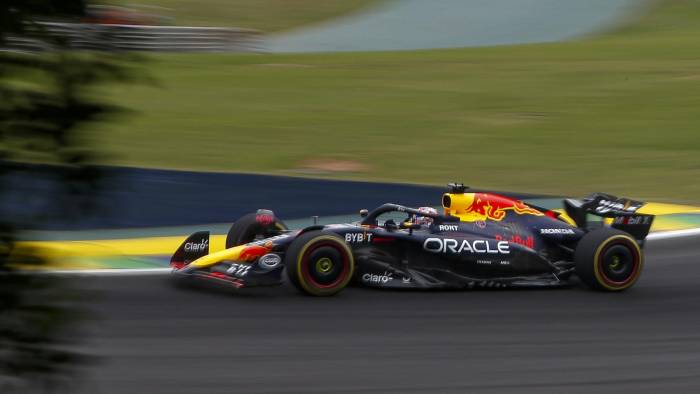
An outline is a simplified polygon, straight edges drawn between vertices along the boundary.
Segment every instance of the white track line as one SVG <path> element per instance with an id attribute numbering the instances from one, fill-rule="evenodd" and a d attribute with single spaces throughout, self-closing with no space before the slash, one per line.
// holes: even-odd
<path id="1" fill-rule="evenodd" d="M 172 268 L 148 268 L 146 269 L 100 269 L 78 270 L 56 270 L 40 271 L 44 274 L 67 275 L 79 275 L 114 276 L 147 275 L 160 275 L 172 273 Z M 694 236 L 700 235 L 700 228 L 694 228 L 692 229 L 680 230 L 651 233 L 646 240 L 662 240 Z"/>
<path id="2" fill-rule="evenodd" d="M 647 240 L 658 240 L 669 239 L 700 235 L 700 228 L 692 228 L 694 229 L 677 230 L 671 231 L 667 231 L 652 233 L 647 237 Z"/>
<path id="3" fill-rule="evenodd" d="M 43 274 L 68 275 L 89 275 L 112 276 L 148 275 L 157 275 L 168 274 L 172 272 L 172 268 L 146 268 L 144 269 L 92 269 L 84 270 L 86 269 L 68 270 L 56 270 L 38 271 Z"/>

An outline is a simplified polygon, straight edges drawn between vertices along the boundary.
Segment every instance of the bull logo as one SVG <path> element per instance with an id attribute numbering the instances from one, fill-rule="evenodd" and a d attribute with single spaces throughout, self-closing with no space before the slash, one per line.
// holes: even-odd
<path id="1" fill-rule="evenodd" d="M 538 210 L 530 207 L 519 201 L 499 195 L 491 195 L 484 193 L 474 193 L 473 197 L 473 201 L 471 205 L 467 207 L 466 214 L 472 214 L 480 220 L 485 220 L 502 221 L 506 216 L 508 211 L 512 211 L 520 215 L 530 215 L 543 216 L 544 214 Z"/>

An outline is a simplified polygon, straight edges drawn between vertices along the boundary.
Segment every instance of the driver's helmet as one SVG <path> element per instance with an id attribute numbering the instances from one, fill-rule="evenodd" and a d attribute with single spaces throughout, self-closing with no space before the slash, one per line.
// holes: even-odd
<path id="1" fill-rule="evenodd" d="M 430 226 L 433 222 L 433 218 L 429 216 L 419 215 L 415 215 L 413 219 L 413 223 L 423 225 Z M 423 214 L 428 214 L 435 215 L 437 214 L 437 210 L 431 207 L 420 207 L 416 210 Z"/>

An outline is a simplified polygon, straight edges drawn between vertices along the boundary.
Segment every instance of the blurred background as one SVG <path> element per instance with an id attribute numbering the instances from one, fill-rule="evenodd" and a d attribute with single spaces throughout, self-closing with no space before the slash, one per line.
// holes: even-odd
<path id="1" fill-rule="evenodd" d="M 88 0 L 7 0 L 0 11 L 0 213 L 3 308 L 0 388 L 99 392 L 224 391 L 227 373 L 210 365 L 212 387 L 163 382 L 173 373 L 162 361 L 181 340 L 207 347 L 195 333 L 219 309 L 208 307 L 181 315 L 182 335 L 174 332 L 167 342 L 151 341 L 162 328 L 146 316 L 175 313 L 158 283 L 145 278 L 80 280 L 23 275 L 27 269 L 79 270 L 108 269 L 163 269 L 183 236 L 204 226 L 221 235 L 238 216 L 264 206 L 300 227 L 314 214 L 329 222 L 349 220 L 354 212 L 390 201 L 410 205 L 437 205 L 442 185 L 455 181 L 536 201 L 539 205 L 555 207 L 563 196 L 581 196 L 597 190 L 658 203 L 663 215 L 655 224 L 657 232 L 700 228 L 700 136 L 697 131 L 700 89 L 700 1 L 696 0 Z M 406 392 L 408 386 L 383 384 L 371 371 L 365 386 L 321 368 L 354 391 Z M 669 338 L 683 338 L 686 372 L 699 365 L 697 335 L 668 326 Z M 97 355 L 111 368 L 89 373 L 85 387 L 67 378 Z M 296 321 L 292 313 L 277 320 L 230 320 L 259 335 L 267 323 L 284 327 Z M 384 335 L 400 318 L 387 321 L 375 315 L 386 345 L 387 364 L 405 343 Z M 459 316 L 460 305 L 450 294 L 433 295 L 455 319 L 479 319 L 481 315 Z M 309 392 L 304 383 L 284 374 L 275 376 L 292 391 Z M 374 296 L 361 293 L 359 305 L 339 300 L 359 317 Z M 686 282 L 668 282 L 657 290 L 689 289 L 696 271 L 685 273 Z M 243 391 L 257 391 L 252 379 L 267 376 L 254 369 L 247 378 L 237 375 Z M 460 382 L 439 357 L 432 359 L 446 381 Z M 698 375 L 690 372 L 679 377 L 679 388 L 698 387 Z M 487 341 L 503 321 L 492 320 L 476 335 Z M 635 384 L 605 387 L 637 390 L 638 376 L 623 367 L 622 376 Z M 348 336 L 347 327 L 331 325 L 340 337 L 361 347 L 362 337 Z M 460 392 L 469 384 L 410 386 Z M 512 295 L 477 306 L 481 312 L 507 304 Z M 598 298 L 593 302 L 613 319 L 620 310 L 606 309 L 611 301 Z M 310 301 L 290 301 L 285 308 L 302 314 Z M 432 356 L 449 345 L 435 343 L 415 357 Z M 345 368 L 365 370 L 350 361 L 359 354 L 335 360 Z M 142 376 L 126 366 L 159 364 Z M 490 386 L 484 374 L 481 388 L 507 391 L 521 386 Z M 384 306 L 407 313 L 393 294 Z M 273 341 L 290 360 L 298 349 Z M 565 307 L 546 312 L 554 320 L 567 317 Z M 552 391 L 585 378 L 574 373 Z M 224 304 L 197 293 L 196 300 L 226 308 Z M 589 359 L 571 361 L 570 368 L 590 368 Z M 328 360 L 328 354 L 311 352 L 303 360 Z M 157 356 L 133 350 L 153 343 Z M 411 294 L 413 300 L 429 311 L 432 302 Z M 247 313 L 257 310 L 243 299 L 234 300 Z M 644 361 L 653 364 L 665 350 L 660 347 Z M 566 346 L 539 355 L 555 359 Z M 84 306 L 89 294 L 106 301 Z M 528 333 L 527 314 L 515 319 Z M 249 355 L 258 353 L 240 345 L 235 350 Z M 268 304 L 260 307 L 274 315 L 280 310 Z M 698 258 L 695 251 L 686 253 L 684 263 Z M 577 294 L 570 302 L 587 308 Z M 417 334 L 406 341 L 431 341 Z M 420 371 L 418 364 L 407 364 L 406 371 Z M 264 345 L 273 360 L 281 356 Z M 441 326 L 427 326 L 427 332 L 436 333 Z M 180 369 L 189 363 L 172 361 Z"/>
<path id="2" fill-rule="evenodd" d="M 453 180 L 495 189 L 562 195 L 578 195 L 595 190 L 650 199 L 696 202 L 699 161 L 695 111 L 700 94 L 696 74 L 697 2 L 625 0 L 597 1 L 452 1 L 311 0 L 153 1 L 134 3 L 90 4 L 81 20 L 99 23 L 145 25 L 126 28 L 117 25 L 75 26 L 76 46 L 143 50 L 144 68 L 155 84 L 110 84 L 100 87 L 99 96 L 131 111 L 129 116 L 91 126 L 89 142 L 100 149 L 101 164 L 205 171 L 258 173 L 442 185 Z M 187 26 L 220 28 L 216 30 L 191 30 Z"/>

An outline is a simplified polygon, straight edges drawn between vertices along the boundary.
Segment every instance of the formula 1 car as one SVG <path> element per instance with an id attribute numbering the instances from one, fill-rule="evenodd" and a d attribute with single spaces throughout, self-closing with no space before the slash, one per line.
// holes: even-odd
<path id="1" fill-rule="evenodd" d="M 225 250 L 209 253 L 209 232 L 197 232 L 186 239 L 172 257 L 171 266 L 176 277 L 202 278 L 232 285 L 237 288 L 278 285 L 284 283 L 284 275 L 301 292 L 315 296 L 328 296 L 338 293 L 353 281 L 369 287 L 400 289 L 468 289 L 473 288 L 560 287 L 582 282 L 594 290 L 621 291 L 630 288 L 637 280 L 643 268 L 643 244 L 655 217 L 637 212 L 645 203 L 595 192 L 582 200 L 564 199 L 562 211 L 549 210 L 498 194 L 473 192 L 461 184 L 449 184 L 450 190 L 442 196 L 443 214 L 387 203 L 371 211 L 361 210 L 361 221 L 350 224 L 314 225 L 298 230 L 289 230 L 270 210 L 260 210 L 242 217 L 233 224 L 227 236 Z"/>

